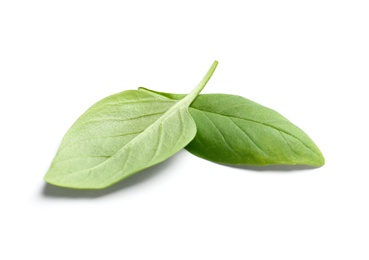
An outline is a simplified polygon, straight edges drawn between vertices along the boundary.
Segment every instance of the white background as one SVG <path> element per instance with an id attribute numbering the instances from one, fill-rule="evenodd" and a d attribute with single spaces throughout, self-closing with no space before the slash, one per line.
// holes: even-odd
<path id="1" fill-rule="evenodd" d="M 369 62 L 369 1 L 314 0 L 306 1 L 78 1 L 5 1 L 0 1 L 0 154 L 1 158 L 0 219 L 0 259 L 284 259 L 369 259 L 369 229 L 368 112 Z M 198 83 L 214 59 L 219 60 L 219 66 L 203 93 L 225 93 L 241 95 L 278 111 L 308 133 L 325 155 L 326 165 L 320 168 L 306 169 L 299 167 L 233 168 L 209 162 L 182 151 L 167 161 L 140 173 L 108 189 L 99 191 L 79 191 L 57 188 L 44 183 L 43 178 L 63 136 L 72 123 L 92 104 L 110 94 L 142 86 L 161 91 L 187 93 Z"/>

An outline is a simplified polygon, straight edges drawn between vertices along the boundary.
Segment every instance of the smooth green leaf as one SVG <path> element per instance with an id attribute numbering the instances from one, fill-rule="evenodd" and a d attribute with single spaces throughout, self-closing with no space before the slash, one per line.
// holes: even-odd
<path id="1" fill-rule="evenodd" d="M 203 88 L 216 68 L 218 62 L 214 62 L 205 77 L 193 91 L 181 100 L 172 100 L 136 90 L 125 91 L 108 97 L 96 103 L 83 114 L 73 125 L 66 134 L 54 159 L 48 171 L 45 176 L 45 180 L 49 183 L 59 186 L 82 189 L 100 189 L 111 185 L 139 171 L 161 162 L 173 155 L 188 144 L 196 134 L 196 126 L 188 111 L 188 107 Z"/>
<path id="2" fill-rule="evenodd" d="M 324 164 L 324 157 L 318 148 L 308 135 L 277 112 L 240 96 L 220 94 L 203 94 L 198 96 L 191 105 L 189 110 L 197 125 L 197 133 L 195 138 L 185 147 L 188 151 L 202 158 L 212 161 L 221 163 L 255 165 L 284 164 L 302 164 L 307 165 L 320 166 Z M 184 95 L 157 92 L 140 87 L 140 91 L 153 93 L 155 95 L 165 97 L 169 100 L 180 100 Z"/>

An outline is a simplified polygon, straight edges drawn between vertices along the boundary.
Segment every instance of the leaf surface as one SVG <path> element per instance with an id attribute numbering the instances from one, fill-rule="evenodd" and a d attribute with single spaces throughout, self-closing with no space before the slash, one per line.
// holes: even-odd
<path id="1" fill-rule="evenodd" d="M 59 186 L 82 189 L 100 189 L 111 185 L 139 171 L 161 162 L 173 155 L 188 144 L 196 134 L 196 126 L 188 111 L 188 107 L 209 80 L 216 67 L 217 61 L 212 66 L 204 78 L 193 91 L 181 100 L 173 100 L 136 90 L 125 91 L 108 97 L 98 102 L 88 109 L 72 126 L 66 134 L 50 167 L 44 178 L 49 183 Z"/>
<path id="2" fill-rule="evenodd" d="M 196 123 L 197 129 L 197 133 L 195 137 L 186 147 L 188 151 L 202 158 L 219 163 L 255 165 L 286 164 L 302 164 L 307 165 L 320 166 L 324 164 L 324 157 L 319 149 L 307 134 L 284 117 L 277 112 L 240 96 L 221 94 L 203 94 L 198 96 L 194 102 L 190 106 L 189 111 Z M 180 100 L 184 95 L 158 92 L 142 88 L 139 90 L 149 92 L 173 100 Z"/>

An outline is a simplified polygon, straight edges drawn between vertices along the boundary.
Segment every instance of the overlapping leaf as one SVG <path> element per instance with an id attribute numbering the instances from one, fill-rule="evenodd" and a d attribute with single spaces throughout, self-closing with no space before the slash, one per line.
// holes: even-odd
<path id="1" fill-rule="evenodd" d="M 209 80 L 217 65 L 215 61 L 211 68 L 197 87 L 188 95 L 180 100 L 173 100 L 136 90 L 127 91 L 105 98 L 88 109 L 75 123 L 66 134 L 45 178 L 47 182 L 59 186 L 82 189 L 100 189 L 111 185 L 139 171 L 163 161 L 177 152 L 189 143 L 196 134 L 196 126 L 188 111 L 188 107 Z"/>
<path id="2" fill-rule="evenodd" d="M 197 133 L 194 139 L 186 148 L 190 152 L 202 158 L 216 162 L 232 164 L 260 165 L 279 164 L 303 164 L 307 165 L 320 166 L 324 164 L 324 158 L 319 149 L 307 134 L 284 117 L 275 111 L 240 96 L 220 94 L 203 94 L 198 96 L 191 105 L 189 110 L 197 125 Z M 155 95 L 168 98 L 168 100 L 180 100 L 184 95 L 157 92 L 143 88 L 139 89 L 144 92 L 149 92 Z"/>

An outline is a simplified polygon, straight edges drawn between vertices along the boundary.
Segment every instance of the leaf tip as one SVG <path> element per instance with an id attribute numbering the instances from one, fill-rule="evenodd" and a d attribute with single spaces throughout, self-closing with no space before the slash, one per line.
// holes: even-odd
<path id="1" fill-rule="evenodd" d="M 318 157 L 316 166 L 320 167 L 325 165 L 325 159 L 323 155 L 324 154 L 320 154 L 320 156 Z"/>

